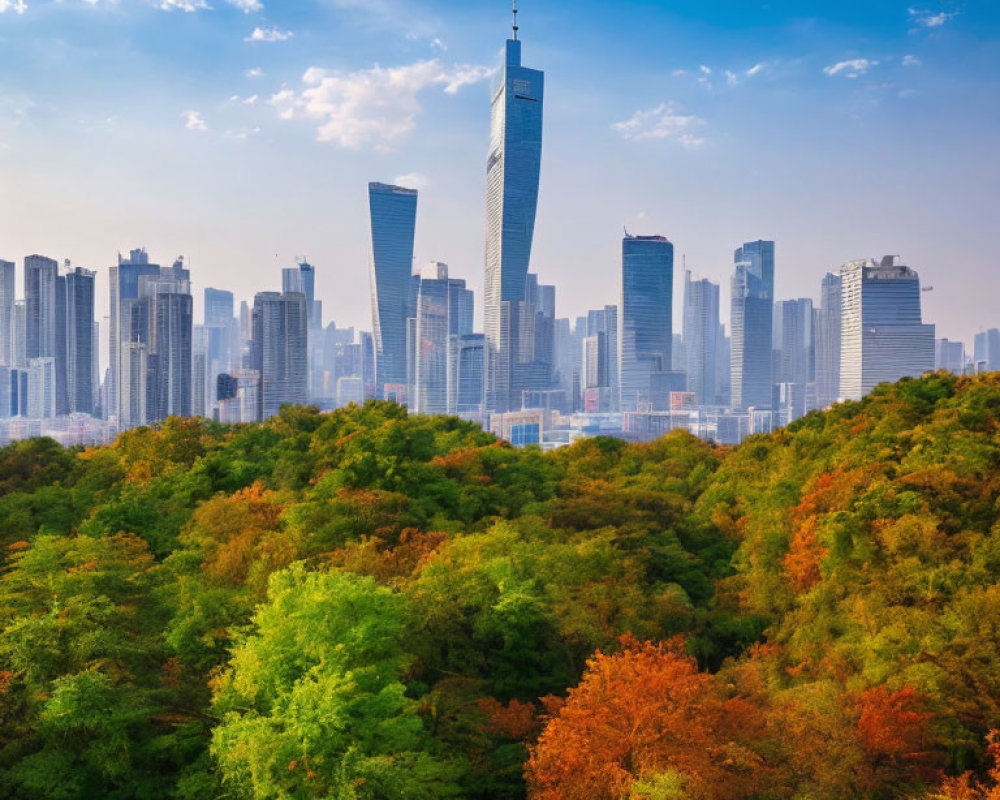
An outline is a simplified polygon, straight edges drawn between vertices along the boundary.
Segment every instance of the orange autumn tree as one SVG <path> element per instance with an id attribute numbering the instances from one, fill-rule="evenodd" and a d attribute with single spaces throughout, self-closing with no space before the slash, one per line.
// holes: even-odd
<path id="1" fill-rule="evenodd" d="M 635 783 L 671 773 L 680 776 L 687 798 L 722 800 L 752 796 L 763 776 L 763 762 L 746 744 L 763 739 L 759 710 L 746 700 L 726 698 L 718 678 L 699 671 L 696 661 L 685 653 L 679 640 L 654 645 L 623 637 L 623 651 L 613 656 L 598 651 L 589 661 L 581 683 L 569 692 L 567 702 L 548 722 L 526 764 L 526 776 L 532 800 L 616 800 L 629 797 Z"/>
<path id="2" fill-rule="evenodd" d="M 968 772 L 959 777 L 946 780 L 938 793 L 932 794 L 930 800 L 1000 800 L 1000 732 L 992 731 L 988 738 L 988 752 L 993 762 L 988 775 L 988 782 L 984 784 L 975 781 L 972 774 Z"/>

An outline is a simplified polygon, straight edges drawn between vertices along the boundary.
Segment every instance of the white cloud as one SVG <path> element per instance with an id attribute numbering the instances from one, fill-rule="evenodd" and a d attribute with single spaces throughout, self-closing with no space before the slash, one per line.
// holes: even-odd
<path id="1" fill-rule="evenodd" d="M 271 27 L 256 27 L 250 35 L 243 40 L 249 42 L 282 42 L 292 38 L 293 34 L 291 31 L 283 31 L 277 28 Z"/>
<path id="2" fill-rule="evenodd" d="M 407 173 L 407 174 L 396 176 L 393 180 L 393 184 L 404 187 L 422 191 L 426 189 L 430 186 L 430 180 L 425 175 L 418 173 Z"/>
<path id="3" fill-rule="evenodd" d="M 431 47 L 437 49 L 442 52 L 446 52 L 448 49 L 447 45 L 439 38 L 435 37 L 430 42 Z"/>
<path id="4" fill-rule="evenodd" d="M 746 75 L 751 77 L 755 76 L 761 72 L 764 68 L 764 64 L 758 63 L 746 70 Z"/>
<path id="5" fill-rule="evenodd" d="M 724 74 L 726 79 L 727 84 L 731 86 L 735 86 L 738 82 L 738 78 L 736 74 L 729 70 L 725 70 Z"/>
<path id="6" fill-rule="evenodd" d="M 204 132 L 208 130 L 207 124 L 200 112 L 192 110 L 185 110 L 181 115 L 185 120 L 185 127 L 189 130 Z"/>
<path id="7" fill-rule="evenodd" d="M 681 114 L 678 106 L 673 103 L 664 103 L 653 109 L 636 111 L 628 120 L 613 124 L 611 128 L 629 140 L 669 139 L 689 148 L 698 147 L 704 143 L 704 139 L 699 132 L 706 124 L 705 120 L 692 115 Z"/>
<path id="8" fill-rule="evenodd" d="M 172 11 L 177 10 L 188 13 L 194 12 L 200 10 L 210 9 L 210 6 L 203 0 L 159 0 L 157 7 L 162 10 L 167 11 Z"/>
<path id="9" fill-rule="evenodd" d="M 826 75 L 831 76 L 842 75 L 847 78 L 854 79 L 863 76 L 872 68 L 878 65 L 880 61 L 861 58 L 842 61 L 827 67 L 823 71 Z"/>
<path id="10" fill-rule="evenodd" d="M 943 26 L 951 19 L 957 16 L 959 12 L 940 12 L 936 13 L 911 7 L 908 11 L 911 23 L 920 28 L 938 28 Z"/>
<path id="11" fill-rule="evenodd" d="M 903 57 L 902 61 L 902 65 L 905 67 L 920 66 L 922 63 L 918 57 L 908 54 Z"/>
<path id="12" fill-rule="evenodd" d="M 349 149 L 368 145 L 383 146 L 413 129 L 416 118 L 422 109 L 418 97 L 420 93 L 432 87 L 441 86 L 446 94 L 454 94 L 461 88 L 489 77 L 493 71 L 485 67 L 470 65 L 445 66 L 436 58 L 394 68 L 385 68 L 377 65 L 369 69 L 348 73 L 312 67 L 303 76 L 304 88 L 300 93 L 286 87 L 272 96 L 268 102 L 286 119 L 299 118 L 319 120 L 318 141 L 333 142 Z"/>
<path id="13" fill-rule="evenodd" d="M 240 10 L 245 14 L 256 13 L 263 10 L 263 4 L 258 0 L 226 0 L 226 2 Z"/>
<path id="14" fill-rule="evenodd" d="M 672 77 L 680 77 L 684 76 L 688 74 L 687 70 L 683 69 L 676 69 L 671 72 Z"/>
<path id="15" fill-rule="evenodd" d="M 254 94 L 244 99 L 242 102 L 247 105 L 252 105 L 257 103 L 259 98 L 257 94 Z"/>
<path id="16" fill-rule="evenodd" d="M 24 14 L 27 8 L 26 3 L 22 0 L 0 0 L 0 14 L 10 11 L 19 15 Z"/>
<path id="17" fill-rule="evenodd" d="M 263 70 L 259 67 L 256 67 L 245 70 L 244 73 L 245 77 L 253 79 L 260 77 L 264 74 Z"/>
<path id="18" fill-rule="evenodd" d="M 707 75 L 711 75 L 713 70 L 709 67 L 705 65 L 701 65 L 700 70 L 703 74 Z"/>

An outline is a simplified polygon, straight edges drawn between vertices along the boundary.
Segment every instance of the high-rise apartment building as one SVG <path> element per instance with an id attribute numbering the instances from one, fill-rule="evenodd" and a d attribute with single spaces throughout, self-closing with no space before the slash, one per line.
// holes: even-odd
<path id="1" fill-rule="evenodd" d="M 14 262 L 0 260 L 0 366 L 14 367 L 15 348 L 14 344 L 15 324 L 16 285 L 15 278 L 16 268 Z"/>
<path id="2" fill-rule="evenodd" d="M 897 256 L 884 256 L 879 262 L 874 259 L 860 260 L 847 263 L 841 268 L 842 290 L 841 381 L 840 394 L 844 399 L 859 400 L 880 383 L 896 381 L 907 376 L 917 376 L 934 368 L 935 343 L 934 326 L 922 323 L 919 274 L 910 267 L 897 263 Z"/>
<path id="3" fill-rule="evenodd" d="M 506 41 L 503 69 L 492 97 L 491 136 L 487 165 L 486 226 L 484 298 L 484 329 L 489 351 L 487 383 L 487 406 L 490 411 L 504 412 L 519 404 L 520 394 L 526 383 L 537 380 L 536 369 L 527 369 L 524 375 L 518 375 L 518 365 L 524 358 L 522 322 L 526 319 L 534 320 L 535 312 L 524 309 L 537 205 L 541 159 L 544 80 L 543 72 L 522 66 L 521 45 L 515 25 L 514 38 Z"/>
<path id="4" fill-rule="evenodd" d="M 774 241 L 758 241 L 746 243 L 734 252 L 734 273 L 731 283 L 731 403 L 734 409 L 768 409 L 772 402 L 772 332 L 774 285 Z"/>
<path id="5" fill-rule="evenodd" d="M 408 302 L 413 264 L 414 237 L 418 194 L 416 190 L 379 183 L 369 183 L 369 196 L 371 239 L 371 277 L 373 334 L 375 350 L 376 390 L 379 397 L 384 396 L 384 385 L 404 385 L 407 380 L 407 336 Z"/>
<path id="6" fill-rule="evenodd" d="M 57 357 L 57 321 L 59 317 L 57 294 L 58 262 L 50 258 L 38 255 L 31 255 L 24 259 L 24 289 L 26 316 L 25 341 L 26 359 Z"/>
<path id="7" fill-rule="evenodd" d="M 692 280 L 691 271 L 685 271 L 683 336 L 685 363 L 682 368 L 687 376 L 687 390 L 695 394 L 697 403 L 707 405 L 718 403 L 717 368 L 719 345 L 718 340 L 720 333 L 719 310 L 720 286 L 707 279 Z"/>
<path id="8" fill-rule="evenodd" d="M 648 407 L 651 375 L 672 370 L 673 245 L 663 236 L 633 236 L 626 234 L 622 242 L 621 287 L 617 340 L 620 402 L 622 411 L 644 410 Z"/>
<path id="9" fill-rule="evenodd" d="M 816 400 L 818 408 L 825 408 L 838 400 L 840 391 L 841 329 L 841 279 L 839 275 L 828 272 L 821 282 L 821 297 L 820 306 L 815 312 L 815 370 Z"/>
<path id="10" fill-rule="evenodd" d="M 288 293 L 262 292 L 255 295 L 252 320 L 253 334 L 251 353 L 252 368 L 260 374 L 260 418 L 265 419 L 278 413 L 282 404 L 304 404 L 308 401 L 307 341 L 308 321 L 305 295 L 297 292 Z"/>

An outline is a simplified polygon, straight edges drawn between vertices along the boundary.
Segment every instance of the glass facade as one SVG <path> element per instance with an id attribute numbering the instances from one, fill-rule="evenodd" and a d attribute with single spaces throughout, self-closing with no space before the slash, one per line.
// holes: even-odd
<path id="1" fill-rule="evenodd" d="M 67 339 L 66 352 L 66 378 L 68 413 L 93 414 L 95 394 L 93 363 L 96 340 L 94 330 L 95 272 L 80 268 L 76 268 L 65 276 L 66 322 Z"/>
<path id="2" fill-rule="evenodd" d="M 536 213 L 541 159 L 544 77 L 542 72 L 521 66 L 521 41 L 507 40 L 504 69 L 492 99 L 491 138 L 487 167 L 487 203 L 484 296 L 484 330 L 491 352 L 487 403 L 491 410 L 506 411 L 518 387 L 512 387 L 513 370 L 520 350 L 519 324 L 530 259 Z"/>
<path id="3" fill-rule="evenodd" d="M 673 268 L 674 246 L 663 236 L 627 236 L 622 241 L 622 263 L 621 302 L 618 312 L 618 387 L 622 411 L 644 410 L 649 402 L 650 377 L 654 373 L 671 370 L 672 361 L 672 339 Z"/>
<path id="4" fill-rule="evenodd" d="M 838 400 L 840 388 L 841 330 L 841 280 L 839 275 L 827 273 L 821 284 L 821 301 L 820 308 L 816 310 L 815 339 L 815 370 L 816 398 L 818 407 L 824 408 Z"/>
<path id="5" fill-rule="evenodd" d="M 745 244 L 734 252 L 735 271 L 731 282 L 731 404 L 735 409 L 769 409 L 772 402 L 772 338 L 774 287 L 774 242 L 759 240 Z"/>
<path id="6" fill-rule="evenodd" d="M 16 300 L 15 263 L 0 259 L 0 366 L 6 366 L 11 367 L 15 365 L 14 356 L 15 307 Z"/>
<path id="7" fill-rule="evenodd" d="M 307 311 L 305 295 L 297 292 L 289 293 L 264 292 L 255 294 L 252 316 L 253 337 L 251 351 L 252 369 L 260 374 L 259 419 L 265 419 L 277 414 L 282 404 L 305 404 L 307 400 Z"/>
<path id="8" fill-rule="evenodd" d="M 885 256 L 879 262 L 873 259 L 850 262 L 841 268 L 842 292 L 841 377 L 840 394 L 843 399 L 859 400 L 882 382 L 896 381 L 903 377 L 916 377 L 934 368 L 935 344 L 935 326 L 922 324 L 919 276 L 913 269 L 897 263 L 895 256 Z"/>
<path id="9" fill-rule="evenodd" d="M 412 269 L 417 201 L 417 191 L 397 186 L 378 183 L 369 183 L 369 194 L 371 237 L 371 271 L 373 334 L 375 351 L 376 392 L 381 398 L 385 384 L 405 384 L 407 380 L 407 346 L 406 323 L 408 316 L 408 299 Z"/>
<path id="10" fill-rule="evenodd" d="M 685 271 L 685 280 L 683 330 L 684 354 L 684 370 L 687 375 L 687 390 L 694 393 L 699 404 L 711 404 L 719 402 L 717 395 L 717 366 L 719 345 L 718 340 L 720 330 L 719 313 L 719 285 L 706 279 L 692 280 L 690 271 Z"/>

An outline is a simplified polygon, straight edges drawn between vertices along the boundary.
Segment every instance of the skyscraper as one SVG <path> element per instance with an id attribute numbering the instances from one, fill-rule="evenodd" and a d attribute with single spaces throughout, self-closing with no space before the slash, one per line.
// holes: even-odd
<path id="1" fill-rule="evenodd" d="M 193 301 L 190 289 L 190 272 L 184 267 L 182 259 L 177 259 L 170 268 L 160 268 L 156 276 L 142 276 L 139 281 L 139 299 L 142 305 L 142 319 L 148 327 L 145 340 L 148 347 L 147 422 L 162 420 L 170 416 L 190 416 L 192 396 L 193 308 Z"/>
<path id="2" fill-rule="evenodd" d="M 407 381 L 406 334 L 407 307 L 412 269 L 417 201 L 417 190 L 379 183 L 369 183 L 369 194 L 371 237 L 371 276 L 373 333 L 375 349 L 376 391 L 379 397 L 383 396 L 385 385 L 405 385 Z"/>
<path id="3" fill-rule="evenodd" d="M 992 328 L 988 330 L 976 333 L 974 338 L 973 367 L 976 371 L 1000 371 L 1000 329 Z"/>
<path id="4" fill-rule="evenodd" d="M 0 260 L 0 366 L 14 367 L 14 360 L 15 304 L 16 300 L 15 273 L 16 268 L 14 262 Z"/>
<path id="5" fill-rule="evenodd" d="M 814 363 L 813 304 L 811 298 L 800 298 L 775 302 L 773 322 L 773 344 L 775 356 L 773 360 L 773 383 L 812 384 L 814 377 Z"/>
<path id="6" fill-rule="evenodd" d="M 139 306 L 139 283 L 141 277 L 159 275 L 159 266 L 151 263 L 145 248 L 131 250 L 128 258 L 123 258 L 119 253 L 117 266 L 111 267 L 109 273 L 110 296 L 109 341 L 109 357 L 108 416 L 119 418 L 119 427 L 123 430 L 133 426 L 126 423 L 125 419 L 144 419 L 139 424 L 145 424 L 145 400 L 140 401 L 129 394 L 136 389 L 139 374 L 145 375 L 148 364 L 146 357 L 140 358 L 134 351 L 134 345 L 148 346 L 148 326 Z M 120 378 L 124 368 L 123 359 L 128 359 L 129 381 Z"/>
<path id="7" fill-rule="evenodd" d="M 650 380 L 653 373 L 671 371 L 672 364 L 673 245 L 663 236 L 633 236 L 626 234 L 622 242 L 621 299 L 618 314 L 618 359 L 620 404 L 623 411 L 644 410 L 649 401 Z"/>
<path id="8" fill-rule="evenodd" d="M 56 358 L 57 353 L 57 320 L 58 316 L 57 291 L 58 263 L 53 259 L 38 255 L 32 255 L 25 258 L 24 265 L 24 287 L 26 314 L 25 345 L 27 359 L 46 357 Z"/>
<path id="9" fill-rule="evenodd" d="M 841 268 L 842 302 L 841 372 L 840 395 L 848 400 L 859 400 L 880 383 L 896 381 L 905 376 L 917 376 L 934 368 L 935 344 L 935 326 L 922 323 L 919 276 L 915 270 L 896 262 L 896 256 L 885 256 L 879 261 L 872 259 L 849 262 Z"/>
<path id="10" fill-rule="evenodd" d="M 837 401 L 840 390 L 841 328 L 841 277 L 828 272 L 821 282 L 821 303 L 815 314 L 815 367 L 816 399 L 818 407 L 824 408 Z"/>
<path id="11" fill-rule="evenodd" d="M 93 414 L 95 394 L 94 379 L 94 354 L 96 349 L 94 315 L 95 289 L 96 272 L 77 267 L 64 276 L 66 348 L 65 352 L 67 413 Z"/>
<path id="12" fill-rule="evenodd" d="M 471 334 L 472 292 L 465 288 L 465 280 L 449 278 L 447 265 L 435 262 L 421 270 L 415 303 L 414 336 L 412 349 L 413 377 L 410 407 L 417 413 L 447 413 L 450 394 L 457 393 L 455 368 L 460 337 Z"/>
<path id="13" fill-rule="evenodd" d="M 286 293 L 263 292 L 255 294 L 252 321 L 253 332 L 251 361 L 253 369 L 260 373 L 260 418 L 265 419 L 278 413 L 282 404 L 305 404 L 307 400 L 307 312 L 305 295 L 297 292 Z"/>
<path id="14" fill-rule="evenodd" d="M 506 41 L 504 67 L 492 98 L 491 137 L 487 166 L 486 224 L 484 298 L 484 330 L 490 353 L 487 383 L 487 405 L 489 410 L 503 412 L 517 403 L 520 388 L 514 373 L 522 351 L 520 325 L 530 259 L 537 204 L 541 159 L 544 77 L 542 72 L 524 67 L 521 62 L 521 46 L 515 25 L 513 38 Z"/>
<path id="15" fill-rule="evenodd" d="M 719 285 L 706 279 L 692 280 L 690 271 L 685 271 L 683 335 L 685 362 L 683 369 L 687 376 L 687 390 L 694 393 L 698 404 L 711 404 L 719 402 L 717 395 L 717 359 L 719 347 L 718 340 L 720 331 L 719 314 Z"/>
<path id="16" fill-rule="evenodd" d="M 735 409 L 769 409 L 772 401 L 772 335 L 774 284 L 774 242 L 759 240 L 745 244 L 734 252 L 734 273 L 731 283 L 731 403 Z"/>

